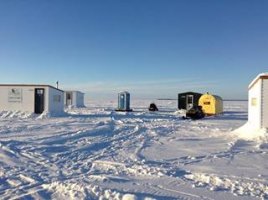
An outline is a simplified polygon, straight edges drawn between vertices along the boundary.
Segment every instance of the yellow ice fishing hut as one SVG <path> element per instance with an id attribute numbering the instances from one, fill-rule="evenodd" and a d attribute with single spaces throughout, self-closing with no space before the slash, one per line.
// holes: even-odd
<path id="1" fill-rule="evenodd" d="M 198 106 L 202 106 L 202 111 L 203 111 L 205 115 L 215 115 L 219 114 L 223 112 L 223 102 L 221 97 L 214 95 L 212 95 L 208 93 L 204 94 L 199 98 Z"/>

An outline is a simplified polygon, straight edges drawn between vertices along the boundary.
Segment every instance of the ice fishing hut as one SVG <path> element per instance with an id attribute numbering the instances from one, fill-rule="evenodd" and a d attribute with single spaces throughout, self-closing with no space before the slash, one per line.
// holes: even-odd
<path id="1" fill-rule="evenodd" d="M 118 107 L 116 111 L 132 111 L 132 109 L 130 109 L 130 93 L 126 91 L 122 92 L 121 91 L 118 95 Z"/>
<path id="2" fill-rule="evenodd" d="M 252 127 L 256 129 L 268 129 L 268 73 L 262 73 L 257 76 L 250 84 L 248 88 L 248 120 Z"/>
<path id="3" fill-rule="evenodd" d="M 198 106 L 198 102 L 200 97 L 202 96 L 202 94 L 193 92 L 186 92 L 184 93 L 179 93 L 178 96 L 178 108 L 179 110 L 183 109 L 184 110 L 188 110 L 195 106 Z"/>
<path id="4" fill-rule="evenodd" d="M 49 85 L 41 85 L 19 84 L 0 84 L 0 111 L 16 111 L 29 112 L 33 113 L 40 114 L 44 112 L 47 112 L 51 114 L 56 115 L 63 112 L 64 108 L 64 101 L 63 103 L 64 92 L 61 90 Z"/>
<path id="5" fill-rule="evenodd" d="M 79 91 L 65 91 L 64 94 L 64 100 L 65 106 L 70 107 L 68 106 L 75 107 L 85 107 L 84 102 L 84 93 L 83 93 Z"/>
<path id="6" fill-rule="evenodd" d="M 248 119 L 247 123 L 232 132 L 239 134 L 240 137 L 247 139 L 259 138 L 267 135 L 268 131 L 268 73 L 263 73 L 261 74 L 260 74 L 249 84 L 248 89 Z"/>
<path id="7" fill-rule="evenodd" d="M 205 93 L 207 94 L 203 94 L 199 99 L 199 103 L 198 103 L 202 108 L 203 113 L 206 115 L 215 115 L 219 114 L 223 112 L 223 101 L 221 97 L 216 95 L 211 95 L 213 94 Z"/>

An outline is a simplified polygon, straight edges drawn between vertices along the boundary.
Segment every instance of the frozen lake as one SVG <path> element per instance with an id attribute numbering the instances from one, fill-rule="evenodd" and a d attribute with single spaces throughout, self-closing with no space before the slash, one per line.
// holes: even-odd
<path id="1" fill-rule="evenodd" d="M 41 116 L 17 112 L 0 112 L 0 199 L 127 199 L 253 199 L 268 198 L 268 139 L 264 138 L 248 141 L 231 132 L 247 122 L 247 101 L 224 101 L 224 114 L 216 117 L 210 117 L 195 121 L 189 120 L 182 120 L 177 111 L 177 101 L 168 100 L 164 101 L 155 100 L 160 112 L 148 112 L 147 108 L 151 102 L 147 100 L 132 100 L 131 105 L 135 112 L 127 113 L 120 113 L 112 111 L 116 108 L 117 101 L 101 101 L 89 102 L 88 107 L 79 109 L 68 109 L 63 117 L 55 117 Z"/>

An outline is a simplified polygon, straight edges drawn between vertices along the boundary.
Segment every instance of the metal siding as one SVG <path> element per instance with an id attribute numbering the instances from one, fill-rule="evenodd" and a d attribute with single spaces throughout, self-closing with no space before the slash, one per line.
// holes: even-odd
<path id="1" fill-rule="evenodd" d="M 75 107 L 77 107 L 77 92 L 75 90 L 73 93 L 73 101 L 72 105 Z"/>
<path id="2" fill-rule="evenodd" d="M 261 95 L 261 80 L 259 80 L 249 89 L 248 98 L 248 103 L 249 101 L 248 108 L 248 120 L 252 127 L 257 129 L 261 128 Z M 254 105 L 252 104 L 252 100 L 255 99 L 255 101 Z"/>
<path id="3" fill-rule="evenodd" d="M 44 104 L 47 105 L 47 111 L 52 114 L 59 114 L 64 112 L 64 92 L 60 90 L 58 90 L 54 88 L 49 87 L 48 89 L 47 87 L 48 92 L 46 96 L 47 102 Z M 58 96 L 60 96 L 60 101 L 55 101 L 55 95 Z"/>
<path id="4" fill-rule="evenodd" d="M 77 91 L 77 100 L 76 98 L 77 104 L 76 103 L 77 107 L 84 107 L 84 93 Z"/>
<path id="5" fill-rule="evenodd" d="M 26 86 L 8 85 L 1 85 L 0 88 L 0 111 L 15 111 L 30 112 L 34 112 L 34 90 L 35 88 L 30 86 Z M 9 95 L 8 93 L 10 89 L 17 89 L 21 90 L 21 101 L 19 102 L 9 102 L 8 97 L 9 99 Z"/>
<path id="6" fill-rule="evenodd" d="M 261 120 L 262 118 L 261 123 L 262 124 L 261 127 L 264 128 L 268 128 L 268 81 L 267 79 L 263 79 L 262 82 L 262 101 L 261 106 L 262 104 L 261 115 Z"/>
<path id="7" fill-rule="evenodd" d="M 130 108 L 130 94 L 126 94 L 126 110 L 129 110 Z"/>
<path id="8" fill-rule="evenodd" d="M 216 114 L 220 114 L 223 113 L 223 103 L 222 98 L 218 96 L 214 96 L 216 100 Z"/>
<path id="9" fill-rule="evenodd" d="M 179 94 L 178 97 L 178 109 L 186 109 L 186 96 L 188 95 L 184 94 Z"/>

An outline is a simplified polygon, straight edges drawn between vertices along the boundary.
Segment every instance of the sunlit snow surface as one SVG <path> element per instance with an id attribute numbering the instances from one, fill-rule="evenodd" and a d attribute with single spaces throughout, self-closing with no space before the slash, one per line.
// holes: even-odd
<path id="1" fill-rule="evenodd" d="M 135 112 L 127 113 L 113 111 L 116 107 L 116 101 L 104 101 L 88 102 L 87 108 L 74 109 L 67 109 L 64 116 L 56 117 L 42 116 L 18 112 L 0 112 L 0 199 L 135 199 L 229 199 L 268 199 L 268 141 L 266 137 L 250 141 L 243 140 L 231 132 L 247 122 L 247 101 L 224 101 L 224 114 L 216 117 L 211 117 L 196 121 L 182 120 L 176 109 L 178 103 L 172 100 L 160 101 L 154 101 L 159 108 L 159 112 L 148 112 L 147 108 L 151 102 L 146 100 L 133 100 L 130 105 Z"/>

